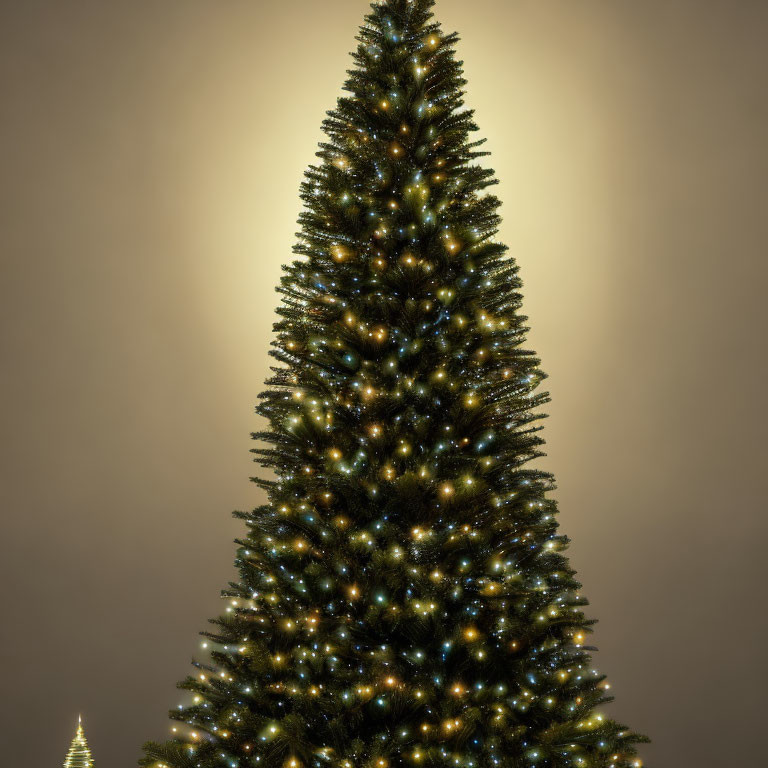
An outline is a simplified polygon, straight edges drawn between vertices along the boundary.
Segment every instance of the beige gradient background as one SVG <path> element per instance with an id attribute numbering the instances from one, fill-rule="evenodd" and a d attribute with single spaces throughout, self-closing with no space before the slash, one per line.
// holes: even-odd
<path id="1" fill-rule="evenodd" d="M 143 740 L 167 734 L 166 711 L 180 700 L 173 684 L 185 674 L 207 617 L 219 611 L 218 591 L 230 577 L 237 524 L 228 513 L 258 504 L 250 454 L 256 397 L 263 385 L 280 265 L 290 259 L 302 171 L 312 161 L 322 119 L 339 92 L 365 0 L 0 0 L 0 597 L 0 750 L 3 766 L 60 766 L 81 710 L 99 768 L 133 767 Z M 768 1 L 724 0 L 438 0 L 437 13 L 447 29 L 461 32 L 469 96 L 500 180 L 505 239 L 521 264 L 534 346 L 551 376 L 546 467 L 558 476 L 563 530 L 574 539 L 571 553 L 597 618 L 598 666 L 613 682 L 616 717 L 655 738 L 644 753 L 648 766 L 706 768 L 758 765 L 764 758 L 766 667 L 765 543 L 768 238 Z"/>

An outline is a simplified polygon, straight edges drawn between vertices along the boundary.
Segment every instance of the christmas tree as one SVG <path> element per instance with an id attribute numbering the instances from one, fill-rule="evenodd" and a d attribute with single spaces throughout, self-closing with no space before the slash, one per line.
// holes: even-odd
<path id="1" fill-rule="evenodd" d="M 345 94 L 323 124 L 327 138 L 303 183 L 297 260 L 285 269 L 273 354 L 278 362 L 257 411 L 269 421 L 256 459 L 272 473 L 256 481 L 268 494 L 268 504 L 240 516 L 248 529 L 237 550 L 238 580 L 224 592 L 231 604 L 205 636 L 206 658 L 181 685 L 192 699 L 170 715 L 178 723 L 174 740 L 146 745 L 141 765 L 171 768 L 458 766 L 462 768 L 635 768 L 640 737 L 602 713 L 608 686 L 592 666 L 587 639 L 592 623 L 564 552 L 568 540 L 558 532 L 553 477 L 530 463 L 543 454 L 539 407 L 547 400 L 537 357 L 522 347 L 526 332 L 517 266 L 496 239 L 499 201 L 486 190 L 495 183 L 493 171 L 481 166 L 472 112 L 464 108 L 462 67 L 455 55 L 456 34 L 443 34 L 432 15 L 433 0 L 391 0 L 373 5 L 359 35 Z"/>
<path id="2" fill-rule="evenodd" d="M 79 718 L 77 731 L 71 745 L 64 763 L 64 768 L 93 768 L 94 765 L 91 753 L 85 736 L 81 718 Z"/>

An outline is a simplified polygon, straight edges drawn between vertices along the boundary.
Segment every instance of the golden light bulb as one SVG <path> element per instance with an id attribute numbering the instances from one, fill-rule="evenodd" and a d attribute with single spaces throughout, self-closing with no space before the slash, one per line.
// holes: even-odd
<path id="1" fill-rule="evenodd" d="M 351 251 L 347 247 L 340 244 L 335 244 L 331 246 L 330 251 L 332 258 L 338 263 L 344 262 L 346 260 L 351 256 Z"/>

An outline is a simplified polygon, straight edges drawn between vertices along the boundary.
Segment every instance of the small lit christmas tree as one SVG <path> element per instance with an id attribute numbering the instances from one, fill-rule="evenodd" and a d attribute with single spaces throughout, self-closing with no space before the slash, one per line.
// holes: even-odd
<path id="1" fill-rule="evenodd" d="M 517 265 L 494 238 L 499 224 L 493 172 L 481 166 L 472 112 L 464 109 L 462 67 L 455 57 L 456 35 L 445 35 L 432 19 L 432 0 L 394 0 L 374 4 L 361 31 L 345 95 L 323 125 L 328 138 L 303 184 L 298 259 L 285 270 L 273 355 L 279 361 L 258 410 L 270 422 L 257 455 L 275 477 L 256 481 L 268 494 L 268 504 L 241 516 L 249 529 L 236 554 L 240 577 L 225 593 L 231 604 L 206 637 L 207 658 L 182 685 L 193 701 L 173 713 L 177 736 L 167 743 L 146 745 L 142 765 L 164 768 L 385 768 L 389 766 L 449 766 L 463 768 L 630 768 L 640 765 L 635 744 L 644 740 L 602 713 L 608 685 L 592 667 L 587 640 L 591 625 L 556 520 L 553 477 L 529 464 L 541 454 L 539 360 L 522 346 L 526 331 Z"/>
<path id="2" fill-rule="evenodd" d="M 76 734 L 72 742 L 64 764 L 64 768 L 93 768 L 94 764 L 90 750 L 85 736 L 81 718 L 79 718 Z"/>

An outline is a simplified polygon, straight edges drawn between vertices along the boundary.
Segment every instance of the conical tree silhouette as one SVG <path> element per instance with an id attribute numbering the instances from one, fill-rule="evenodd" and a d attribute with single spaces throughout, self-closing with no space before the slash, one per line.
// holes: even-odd
<path id="1" fill-rule="evenodd" d="M 535 355 L 521 346 L 526 332 L 516 265 L 496 239 L 499 200 L 485 191 L 495 182 L 493 172 L 480 166 L 472 112 L 463 108 L 463 73 L 454 53 L 457 35 L 444 35 L 432 16 L 432 0 L 393 0 L 374 5 L 361 30 L 346 91 L 323 125 L 328 138 L 303 184 L 298 259 L 285 270 L 273 355 L 279 361 L 258 410 L 270 422 L 258 460 L 276 476 L 258 481 L 270 503 L 242 516 L 249 530 L 236 555 L 241 579 L 225 592 L 232 603 L 207 636 L 211 659 L 180 685 L 195 697 L 190 706 L 171 713 L 182 725 L 178 738 L 164 744 L 147 744 L 142 764 L 176 768 L 456 766 L 463 768 L 627 768 L 640 765 L 634 745 L 643 739 L 598 711 L 608 699 L 604 678 L 593 670 L 585 642 L 590 626 L 556 521 L 552 476 L 529 465 L 542 452 L 538 408 L 548 397 L 535 391 L 543 376 Z"/>

